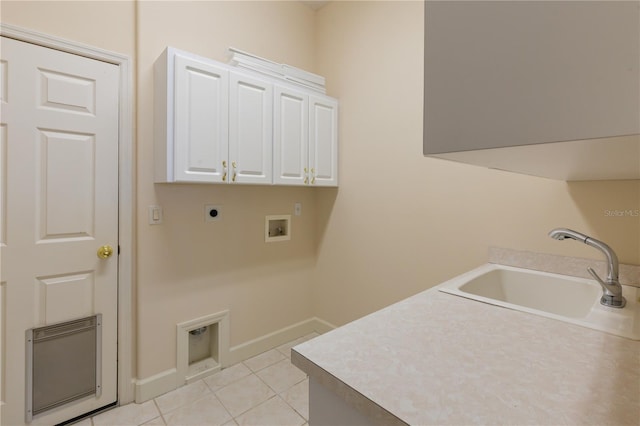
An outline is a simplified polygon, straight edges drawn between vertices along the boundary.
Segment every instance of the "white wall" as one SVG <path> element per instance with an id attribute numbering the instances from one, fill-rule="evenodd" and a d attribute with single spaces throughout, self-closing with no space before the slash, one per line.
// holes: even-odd
<path id="1" fill-rule="evenodd" d="M 153 184 L 153 70 L 153 63 L 167 45 L 226 62 L 226 49 L 231 46 L 274 60 L 310 70 L 314 69 L 314 12 L 299 2 L 190 2 L 171 1 L 167 2 L 139 2 L 137 19 L 139 78 L 138 113 L 138 377 L 146 378 L 175 366 L 175 328 L 177 323 L 230 309 L 230 345 L 235 346 L 311 317 L 311 285 L 315 254 L 315 197 L 313 189 L 249 186 Z M 292 218 L 292 241 L 266 244 L 264 240 L 264 216 L 271 214 L 293 214 L 294 202 L 303 203 L 303 216 Z M 161 205 L 164 209 L 164 224 L 156 226 L 147 225 L 147 205 Z M 222 221 L 204 223 L 204 204 L 222 204 Z"/>
<path id="2" fill-rule="evenodd" d="M 135 60 L 135 0 L 107 1 L 102 0 L 80 1 L 39 1 L 3 0 L 0 5 L 0 18 L 3 23 L 11 24 L 64 38 L 96 47 L 127 55 Z"/>
<path id="3" fill-rule="evenodd" d="M 330 2 L 317 13 L 317 71 L 326 77 L 330 91 L 340 97 L 340 187 L 338 192 L 320 191 L 318 199 L 318 255 L 313 296 L 314 315 L 339 325 L 429 287 L 487 261 L 487 248 L 491 246 L 600 259 L 600 254 L 591 248 L 574 242 L 558 242 L 547 237 L 548 230 L 560 226 L 571 227 L 608 242 L 617 252 L 622 262 L 640 264 L 640 217 L 606 217 L 605 210 L 640 209 L 640 181 L 566 183 L 422 157 L 423 63 L 423 3 L 415 1 Z"/>

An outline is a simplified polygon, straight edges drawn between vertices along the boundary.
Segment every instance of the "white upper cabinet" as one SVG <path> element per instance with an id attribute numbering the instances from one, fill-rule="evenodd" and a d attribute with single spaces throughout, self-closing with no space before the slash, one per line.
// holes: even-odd
<path id="1" fill-rule="evenodd" d="M 155 63 L 155 121 L 154 125 L 156 182 L 177 182 L 337 186 L 337 123 L 337 100 L 309 90 L 295 88 L 276 79 L 242 70 L 168 47 Z"/>
<path id="2" fill-rule="evenodd" d="M 229 178 L 231 183 L 264 184 L 272 184 L 273 109 L 273 87 L 270 83 L 248 76 L 232 72 L 230 80 L 229 119 Z"/>
<path id="3" fill-rule="evenodd" d="M 309 148 L 310 184 L 321 186 L 338 186 L 338 104 L 336 100 L 328 97 L 310 96 L 309 139 Z"/>
<path id="4" fill-rule="evenodd" d="M 289 185 L 338 186 L 337 165 L 338 160 L 337 143 L 337 101 L 332 98 L 320 95 L 311 95 L 288 88 L 276 86 L 275 96 L 274 157 L 274 183 Z"/>
<path id="5" fill-rule="evenodd" d="M 424 154 L 459 161 L 534 175 L 566 180 L 617 179 L 640 179 L 640 3 L 636 1 L 425 1 Z"/>
<path id="6" fill-rule="evenodd" d="M 229 72 L 223 67 L 219 67 L 197 57 L 167 49 L 156 65 L 155 84 L 155 131 L 156 147 L 155 152 L 156 182 L 222 182 L 225 173 L 223 163 L 228 157 L 228 116 Z"/>
<path id="7" fill-rule="evenodd" d="M 275 108 L 274 115 L 275 119 L 274 134 L 274 183 L 288 185 L 304 185 L 309 183 L 309 169 L 308 155 L 309 149 L 309 104 L 308 95 L 294 90 L 276 86 L 275 91 Z"/>

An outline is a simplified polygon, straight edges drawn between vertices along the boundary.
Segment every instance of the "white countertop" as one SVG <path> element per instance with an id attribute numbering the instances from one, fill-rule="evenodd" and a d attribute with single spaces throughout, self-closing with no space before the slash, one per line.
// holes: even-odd
<path id="1" fill-rule="evenodd" d="M 640 425 L 640 341 L 634 341 L 559 321 L 490 305 L 439 292 L 433 288 L 292 348 L 292 362 L 321 384 L 341 397 L 350 405 L 379 424 L 442 425 L 499 424 L 562 425 Z"/>

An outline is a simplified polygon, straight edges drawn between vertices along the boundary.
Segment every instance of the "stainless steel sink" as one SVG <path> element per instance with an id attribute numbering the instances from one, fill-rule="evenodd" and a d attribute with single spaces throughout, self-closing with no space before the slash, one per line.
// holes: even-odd
<path id="1" fill-rule="evenodd" d="M 635 340 L 640 340 L 640 289 L 631 286 L 623 285 L 623 294 L 628 304 L 623 308 L 612 308 L 601 305 L 599 301 L 602 291 L 599 284 L 592 280 L 493 264 L 487 264 L 443 283 L 437 287 L 440 291 L 486 303 L 550 318 L 579 325 Z"/>

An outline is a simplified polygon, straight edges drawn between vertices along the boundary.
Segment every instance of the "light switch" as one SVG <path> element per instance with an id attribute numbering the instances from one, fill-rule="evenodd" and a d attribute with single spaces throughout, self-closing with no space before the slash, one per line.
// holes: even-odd
<path id="1" fill-rule="evenodd" d="M 160 206 L 153 206 L 153 205 L 148 207 L 148 213 L 149 223 L 150 225 L 154 225 L 161 224 L 163 220 L 163 214 L 162 207 Z"/>

